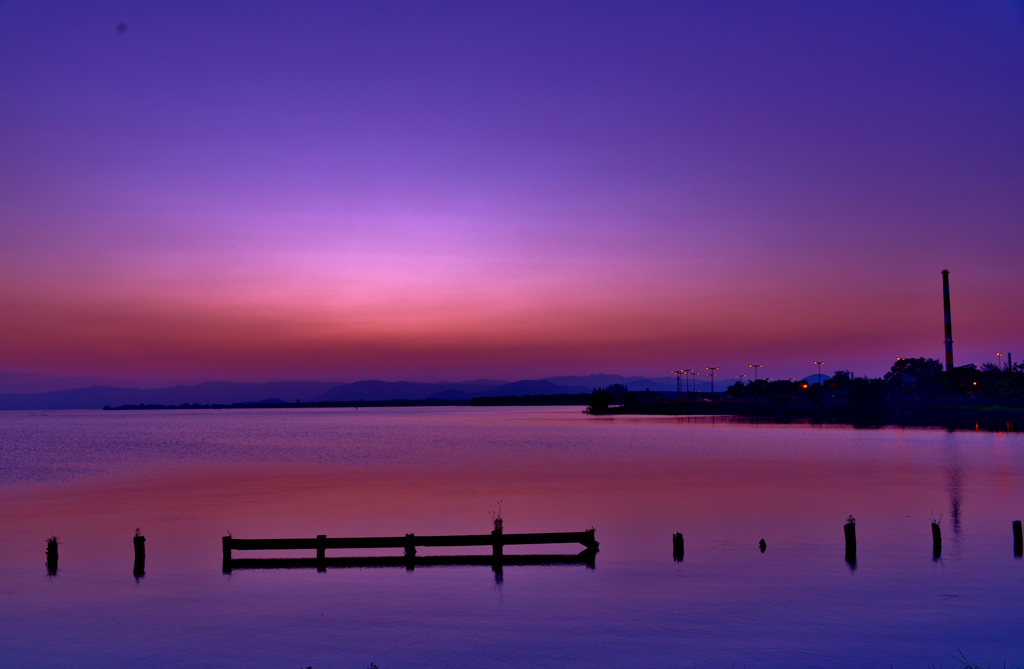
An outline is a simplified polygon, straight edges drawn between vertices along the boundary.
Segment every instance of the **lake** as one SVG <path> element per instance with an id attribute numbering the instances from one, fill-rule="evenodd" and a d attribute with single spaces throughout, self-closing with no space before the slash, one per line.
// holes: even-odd
<path id="1" fill-rule="evenodd" d="M 0 412 L 0 664 L 13 667 L 161 666 L 166 667 L 536 667 L 883 667 L 1024 666 L 1024 563 L 1013 554 L 1012 521 L 1024 517 L 1024 434 L 750 424 L 720 418 L 592 417 L 574 408 L 463 408 Z M 413 568 L 244 569 L 222 574 L 221 536 L 254 538 L 488 533 L 500 499 L 506 533 L 595 529 L 600 548 L 594 564 L 507 566 L 498 574 L 487 566 L 441 566 Z M 146 538 L 146 576 L 133 577 L 132 537 L 137 527 Z M 843 526 L 850 514 L 856 517 L 858 549 L 855 566 L 845 561 Z M 54 533 L 60 540 L 57 574 L 47 573 L 44 539 Z M 577 552 L 581 546 L 506 547 L 506 553 Z M 488 554 L 484 549 L 420 549 L 420 555 Z M 933 558 L 930 521 L 942 527 L 942 556 Z M 685 536 L 685 559 L 673 560 L 672 534 Z M 400 548 L 329 554 L 401 555 Z"/>

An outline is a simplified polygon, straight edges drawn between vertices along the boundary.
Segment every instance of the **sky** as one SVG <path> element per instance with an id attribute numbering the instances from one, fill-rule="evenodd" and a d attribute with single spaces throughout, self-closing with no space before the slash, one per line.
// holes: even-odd
<path id="1" fill-rule="evenodd" d="M 217 380 L 509 380 L 595 372 L 663 376 L 675 368 L 717 366 L 726 380 L 764 363 L 761 375 L 782 378 L 847 368 L 857 375 L 881 376 L 898 356 L 943 358 L 941 270 L 950 269 L 956 363 L 995 362 L 997 353 L 1024 349 L 1024 1 L 848 3 L 560 2 L 55 3 L 5 0 L 0 12 L 0 372 L 147 384 Z"/>

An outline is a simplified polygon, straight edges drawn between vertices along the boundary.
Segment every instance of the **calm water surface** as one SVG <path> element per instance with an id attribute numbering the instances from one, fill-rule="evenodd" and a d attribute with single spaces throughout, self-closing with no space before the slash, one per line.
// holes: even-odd
<path id="1" fill-rule="evenodd" d="M 585 416 L 576 409 L 453 408 L 127 412 L 3 412 L 0 421 L 0 665 L 14 667 L 153 666 L 352 667 L 627 667 L 952 667 L 960 655 L 981 666 L 1024 666 L 1024 563 L 1013 556 L 1011 521 L 1024 517 L 1024 435 L 752 425 L 706 420 Z M 507 566 L 500 583 L 489 567 L 459 567 L 221 571 L 220 537 L 230 532 L 239 538 L 486 533 L 497 501 L 502 499 L 506 532 L 578 531 L 594 526 L 601 546 L 595 566 Z M 857 517 L 858 552 L 855 570 L 844 561 L 842 525 L 849 513 Z M 147 538 L 146 576 L 134 579 L 131 536 L 137 526 Z M 44 540 L 53 531 L 61 540 L 58 573 L 47 575 Z M 944 538 L 941 560 L 932 557 L 930 519 L 939 520 Z M 671 535 L 685 533 L 685 560 L 672 561 Z"/>

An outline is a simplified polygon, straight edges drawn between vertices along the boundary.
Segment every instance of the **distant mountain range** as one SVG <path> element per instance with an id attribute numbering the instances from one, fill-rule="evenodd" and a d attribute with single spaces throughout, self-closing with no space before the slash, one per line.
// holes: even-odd
<path id="1" fill-rule="evenodd" d="M 256 383 L 213 382 L 151 389 L 98 386 L 31 393 L 0 393 L 0 410 L 39 410 L 100 409 L 106 406 L 156 404 L 160 405 L 258 403 L 275 397 L 288 402 L 420 400 L 430 399 L 453 400 L 467 400 L 478 397 L 491 397 L 588 393 L 595 388 L 621 382 L 632 390 L 675 392 L 675 377 L 653 378 L 604 374 L 587 376 L 566 376 L 508 382 L 484 379 L 462 382 L 419 383 L 415 382 L 391 382 L 371 380 L 348 383 L 291 381 Z M 710 383 L 699 382 L 697 388 L 702 391 L 710 390 Z"/>

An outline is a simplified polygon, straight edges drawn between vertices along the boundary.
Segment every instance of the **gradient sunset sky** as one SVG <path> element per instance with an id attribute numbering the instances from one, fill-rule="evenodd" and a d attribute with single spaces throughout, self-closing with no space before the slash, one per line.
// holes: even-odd
<path id="1" fill-rule="evenodd" d="M 59 3 L 7 0 L 0 10 L 0 370 L 145 382 L 224 380 L 411 380 L 516 379 L 596 372 L 666 376 L 670 368 L 720 366 L 724 381 L 760 362 L 774 378 L 840 369 L 880 376 L 897 356 L 943 357 L 941 269 L 951 270 L 956 363 L 995 361 L 997 350 L 1024 359 L 1024 3 L 1010 0 L 966 2 L 591 2 Z"/>

